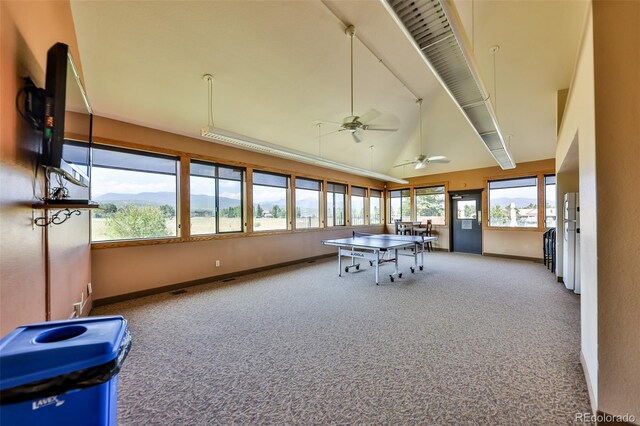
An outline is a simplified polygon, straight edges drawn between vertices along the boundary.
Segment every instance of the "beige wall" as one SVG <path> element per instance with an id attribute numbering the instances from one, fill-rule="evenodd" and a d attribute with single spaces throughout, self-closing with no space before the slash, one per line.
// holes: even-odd
<path id="1" fill-rule="evenodd" d="M 44 195 L 44 182 L 42 170 L 37 170 L 36 161 L 42 136 L 29 128 L 18 116 L 15 109 L 15 97 L 22 84 L 22 77 L 30 76 L 39 87 L 44 87 L 47 49 L 57 42 L 67 43 L 78 60 L 73 22 L 69 3 L 65 1 L 1 1 L 0 6 L 0 85 L 2 94 L 0 108 L 1 119 L 0 144 L 0 334 L 4 334 L 21 324 L 50 319 L 68 318 L 72 311 L 72 303 L 80 301 L 80 295 L 89 279 L 90 273 L 87 214 L 80 218 L 75 217 L 46 236 L 47 230 L 32 226 L 32 217 L 45 214 L 42 210 L 31 210 L 31 204 Z M 51 279 L 47 281 L 46 264 L 51 266 Z"/>
<path id="2" fill-rule="evenodd" d="M 640 156 L 640 120 L 640 88 L 637 84 L 637 77 L 640 73 L 640 2 L 611 1 L 593 3 L 586 21 L 583 39 L 557 146 L 557 168 L 561 176 L 564 167 L 568 173 L 563 185 L 567 188 L 575 187 L 570 171 L 578 169 L 581 216 L 581 331 L 583 364 L 592 396 L 593 408 L 610 414 L 635 416 L 636 422 L 640 419 L 640 266 L 638 262 L 640 234 L 636 215 L 640 208 L 640 198 L 630 195 L 637 193 L 637 183 L 640 173 L 637 163 Z M 571 162 L 577 144 L 579 163 L 577 167 L 565 166 Z"/>
<path id="3" fill-rule="evenodd" d="M 402 184 L 390 183 L 386 185 L 388 190 L 400 188 L 417 188 L 432 185 L 444 185 L 449 192 L 483 189 L 483 216 L 487 218 L 487 194 L 486 190 L 487 180 L 550 173 L 554 173 L 554 159 L 518 163 L 516 168 L 511 170 L 503 170 L 498 166 L 447 173 L 429 175 L 409 178 L 409 184 Z M 545 230 L 544 226 L 544 218 L 539 218 L 539 228 L 522 230 L 518 229 L 502 229 L 490 228 L 483 220 L 483 253 L 542 259 L 542 234 Z M 449 203 L 447 198 L 446 207 L 446 226 L 434 226 L 434 235 L 440 237 L 434 247 L 446 250 L 450 250 L 449 237 L 449 220 L 450 216 Z M 388 232 L 393 232 L 392 225 L 387 225 Z M 415 207 L 413 207 L 413 217 L 415 217 Z"/>
<path id="4" fill-rule="evenodd" d="M 335 247 L 323 246 L 320 240 L 350 236 L 351 228 L 343 228 L 326 231 L 311 231 L 221 239 L 195 242 L 114 248 L 94 250 L 92 256 L 93 261 L 92 268 L 96 300 L 165 286 L 289 262 L 326 254 L 336 253 Z M 380 227 L 358 228 L 366 232 L 380 233 Z M 215 260 L 220 260 L 220 267 L 215 267 Z"/>
<path id="5" fill-rule="evenodd" d="M 575 171 L 579 168 L 578 185 L 580 194 L 581 222 L 580 272 L 581 276 L 581 344 L 583 364 L 592 399 L 592 405 L 595 410 L 598 406 L 598 281 L 597 276 L 599 267 L 597 254 L 598 238 L 596 190 L 596 167 L 595 152 L 596 148 L 595 127 L 593 55 L 593 29 L 591 8 L 589 8 L 585 21 L 583 36 L 576 66 L 558 139 L 556 154 L 556 167 L 561 177 L 559 194 L 575 190 Z M 578 143 L 578 165 L 565 165 L 573 162 L 575 143 Z M 562 246 L 557 250 L 559 265 L 562 265 Z M 562 241 L 561 227 L 559 227 L 558 242 Z M 564 173 L 561 172 L 563 166 L 568 170 Z"/>
<path id="6" fill-rule="evenodd" d="M 542 240 L 543 242 L 542 232 L 483 229 L 483 252 L 489 254 L 498 254 L 532 258 L 542 258 Z"/>
<path id="7" fill-rule="evenodd" d="M 597 189 L 597 214 L 598 234 L 606 237 L 597 245 L 598 267 L 598 347 L 599 369 L 598 375 L 599 409 L 612 414 L 632 414 L 640 423 L 640 227 L 638 221 L 640 206 L 638 183 L 640 179 L 640 90 L 640 1 L 595 1 L 593 5 L 593 30 L 594 52 L 596 153 Z"/>

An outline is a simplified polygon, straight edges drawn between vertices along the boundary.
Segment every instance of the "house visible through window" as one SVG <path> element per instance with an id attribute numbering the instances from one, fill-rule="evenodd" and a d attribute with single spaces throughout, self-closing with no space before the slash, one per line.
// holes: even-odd
<path id="1" fill-rule="evenodd" d="M 253 231 L 284 230 L 288 229 L 288 214 L 287 210 L 288 202 L 288 191 L 289 177 L 285 175 L 253 171 Z"/>
<path id="2" fill-rule="evenodd" d="M 491 181 L 489 183 L 489 225 L 500 227 L 538 227 L 538 208 L 537 177 L 527 177 L 525 178 Z"/>
<path id="3" fill-rule="evenodd" d="M 296 178 L 295 181 L 296 229 L 317 228 L 320 226 L 320 199 L 322 192 L 322 184 L 320 181 L 301 178 Z"/>
<path id="4" fill-rule="evenodd" d="M 101 209 L 92 211 L 92 241 L 132 240 L 171 237 L 177 236 L 177 173 L 178 159 L 175 157 L 126 149 L 107 147 L 94 147 L 92 151 L 93 158 L 92 173 L 92 199 L 100 203 Z"/>
<path id="5" fill-rule="evenodd" d="M 243 232 L 242 194 L 243 170 L 231 167 L 227 167 L 199 161 L 192 161 L 190 167 L 190 211 L 191 235 L 198 235 L 231 232 Z"/>
<path id="6" fill-rule="evenodd" d="M 345 226 L 345 207 L 346 185 L 334 183 L 327 183 L 327 226 Z"/>
<path id="7" fill-rule="evenodd" d="M 351 225 L 365 225 L 365 200 L 367 192 L 366 188 L 351 186 Z"/>
<path id="8" fill-rule="evenodd" d="M 406 221 L 411 221 L 411 212 L 410 189 L 404 189 L 402 190 L 394 190 L 389 192 L 390 206 L 389 223 L 392 223 L 397 220 Z"/>
<path id="9" fill-rule="evenodd" d="M 549 228 L 556 227 L 557 210 L 557 206 L 556 183 L 556 175 L 548 175 L 544 177 L 545 185 L 545 226 Z"/>
<path id="10" fill-rule="evenodd" d="M 369 190 L 369 224 L 382 224 L 382 191 L 373 189 Z"/>
<path id="11" fill-rule="evenodd" d="M 417 221 L 425 222 L 430 219 L 434 225 L 445 225 L 445 186 L 434 186 L 436 187 L 415 188 L 416 217 Z"/>

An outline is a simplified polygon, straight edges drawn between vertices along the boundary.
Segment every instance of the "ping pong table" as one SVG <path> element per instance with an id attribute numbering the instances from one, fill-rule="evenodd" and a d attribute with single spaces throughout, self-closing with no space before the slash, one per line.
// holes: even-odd
<path id="1" fill-rule="evenodd" d="M 322 245 L 338 246 L 338 262 L 339 276 L 342 276 L 342 256 L 351 257 L 351 265 L 345 266 L 344 271 L 348 273 L 351 268 L 360 269 L 360 263 L 356 263 L 356 259 L 365 259 L 369 261 L 370 266 L 375 266 L 375 277 L 376 285 L 379 285 L 379 266 L 384 263 L 393 262 L 395 266 L 395 271 L 389 275 L 392 283 L 396 276 L 402 279 L 402 273 L 398 268 L 398 249 L 413 248 L 414 266 L 409 268 L 413 274 L 416 269 L 424 270 L 424 258 L 425 242 L 436 241 L 437 237 L 384 234 L 369 234 L 353 232 L 352 238 L 323 240 Z M 391 258 L 385 258 L 392 250 L 395 255 Z"/>

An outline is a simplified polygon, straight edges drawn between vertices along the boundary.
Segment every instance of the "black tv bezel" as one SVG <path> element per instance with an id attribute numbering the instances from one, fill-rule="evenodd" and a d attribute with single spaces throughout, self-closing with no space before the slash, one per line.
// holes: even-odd
<path id="1" fill-rule="evenodd" d="M 63 148 L 65 141 L 65 123 L 66 103 L 67 73 L 71 71 L 77 75 L 73 59 L 70 54 L 68 45 L 61 43 L 56 43 L 47 51 L 47 63 L 45 89 L 45 128 L 43 134 L 43 149 L 40 163 L 50 172 L 60 174 L 67 180 L 79 186 L 88 187 L 90 183 L 89 177 L 79 168 L 72 164 L 66 162 L 63 158 Z M 86 104 L 90 118 L 88 143 L 91 147 L 93 114 L 87 100 Z M 86 92 L 78 79 L 79 87 L 86 101 Z M 70 62 L 74 69 L 68 70 Z"/>

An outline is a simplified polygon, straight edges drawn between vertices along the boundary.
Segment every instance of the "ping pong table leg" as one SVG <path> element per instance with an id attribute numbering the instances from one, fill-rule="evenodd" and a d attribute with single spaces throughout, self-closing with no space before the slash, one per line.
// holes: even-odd
<path id="1" fill-rule="evenodd" d="M 375 277 L 376 285 L 379 285 L 379 263 L 380 265 L 379 258 L 379 250 L 375 250 L 375 252 L 376 258 L 379 260 L 376 260 L 375 271 Z"/>
<path id="2" fill-rule="evenodd" d="M 396 276 L 399 278 L 401 278 L 401 274 L 399 273 L 398 266 L 398 249 L 394 249 L 394 254 L 395 260 L 394 258 L 395 271 L 394 273 L 390 275 L 390 278 L 391 282 L 394 282 L 394 276 Z"/>
<path id="3" fill-rule="evenodd" d="M 342 268 L 341 265 L 341 259 L 342 255 L 341 250 L 343 249 L 339 248 L 338 249 L 338 261 L 339 277 L 341 277 Z"/>
<path id="4" fill-rule="evenodd" d="M 425 244 L 424 239 L 421 244 L 421 260 L 419 268 L 421 270 L 425 269 L 424 268 L 424 258 Z"/>

